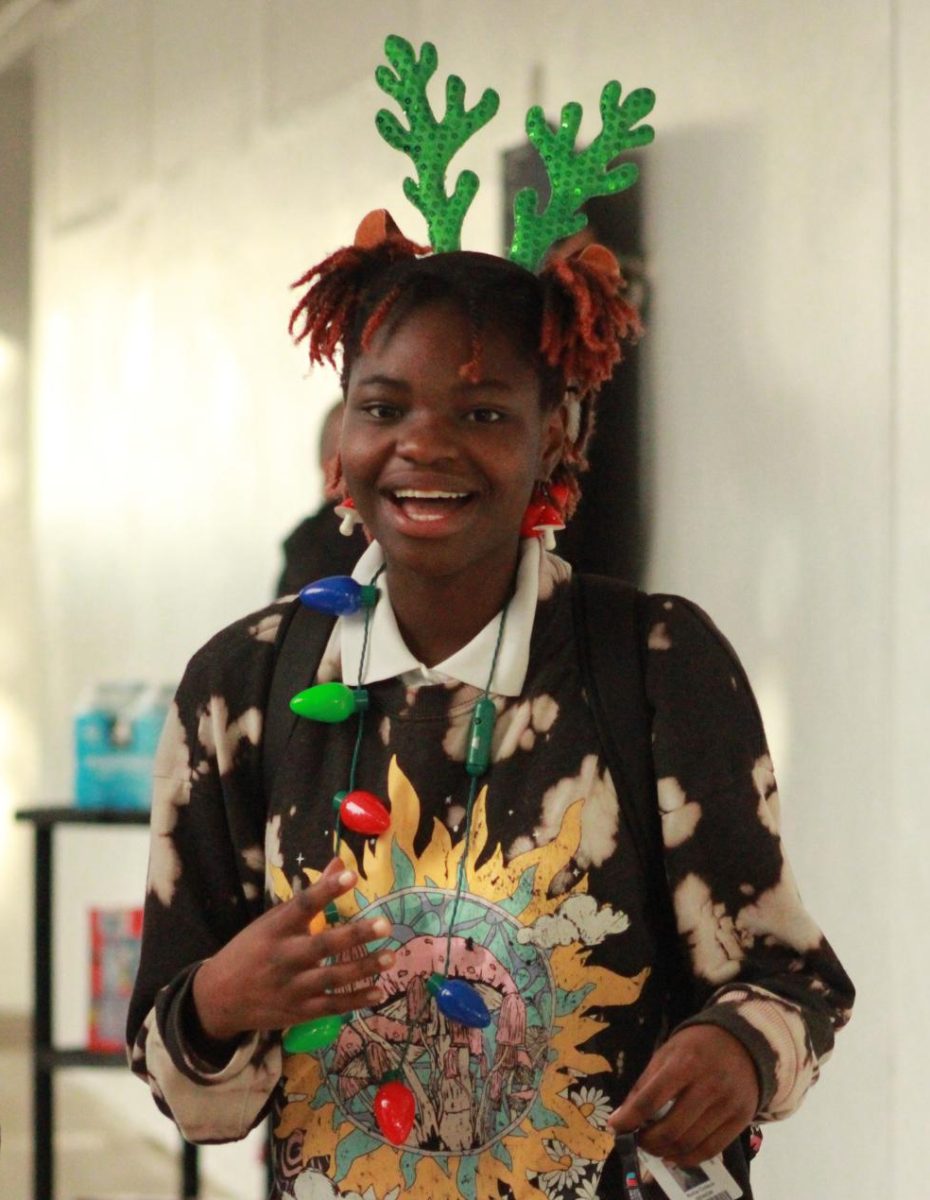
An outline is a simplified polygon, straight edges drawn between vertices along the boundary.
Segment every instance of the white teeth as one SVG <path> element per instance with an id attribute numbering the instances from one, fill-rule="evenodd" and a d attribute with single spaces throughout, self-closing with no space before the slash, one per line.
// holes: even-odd
<path id="1" fill-rule="evenodd" d="M 425 500 L 446 499 L 459 499 L 466 498 L 469 493 L 459 492 L 431 491 L 426 491 L 414 489 L 403 489 L 393 492 L 394 496 L 399 499 L 421 499 Z"/>

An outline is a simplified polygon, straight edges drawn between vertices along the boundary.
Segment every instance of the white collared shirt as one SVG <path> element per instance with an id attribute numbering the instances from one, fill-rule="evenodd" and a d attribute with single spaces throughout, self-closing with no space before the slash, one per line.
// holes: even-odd
<path id="1" fill-rule="evenodd" d="M 386 577 L 382 572 L 377 581 L 380 597 L 371 615 L 368 643 L 361 684 L 371 684 L 398 676 L 407 687 L 458 682 L 485 690 L 496 644 L 501 616 L 500 612 L 463 647 L 432 668 L 421 663 L 403 641 L 391 604 Z M 527 671 L 531 637 L 539 591 L 541 548 L 537 538 L 522 540 L 515 592 L 507 610 L 506 625 L 490 690 L 499 695 L 518 696 L 522 691 Z M 349 686 L 359 685 L 359 666 L 364 640 L 365 612 L 338 618 L 323 658 L 341 661 L 341 679 Z M 385 562 L 380 545 L 373 541 L 356 565 L 351 577 L 363 584 L 369 584 Z"/>

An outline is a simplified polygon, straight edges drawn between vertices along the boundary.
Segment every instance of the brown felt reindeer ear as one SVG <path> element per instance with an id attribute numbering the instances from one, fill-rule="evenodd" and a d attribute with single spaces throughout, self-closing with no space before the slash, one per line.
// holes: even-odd
<path id="1" fill-rule="evenodd" d="M 622 286 L 622 276 L 617 258 L 610 249 L 599 243 L 593 243 L 586 246 L 578 255 L 578 260 L 587 266 L 597 271 L 606 278 L 618 289 Z"/>
<path id="2" fill-rule="evenodd" d="M 357 229 L 354 241 L 354 246 L 360 249 L 373 249 L 393 237 L 400 237 L 404 236 L 389 212 L 385 209 L 378 209 L 370 212 L 363 218 Z"/>

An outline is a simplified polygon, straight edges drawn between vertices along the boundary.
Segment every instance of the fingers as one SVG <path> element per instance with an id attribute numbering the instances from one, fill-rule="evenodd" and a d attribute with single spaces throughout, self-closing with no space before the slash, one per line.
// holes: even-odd
<path id="1" fill-rule="evenodd" d="M 639 1143 L 648 1151 L 658 1157 L 679 1163 L 697 1146 L 703 1143 L 709 1132 L 718 1125 L 718 1120 L 713 1117 L 710 1104 L 698 1089 L 689 1089 L 678 1097 L 666 1116 L 644 1127 L 639 1134 Z"/>
<path id="2" fill-rule="evenodd" d="M 379 965 L 373 943 L 381 942 L 390 935 L 393 926 L 384 916 L 371 919 L 360 919 L 322 926 L 319 933 L 309 933 L 306 924 L 277 937 L 269 944 L 268 962 L 285 986 L 315 970 L 318 975 L 325 965 L 358 968 L 360 963 L 365 963 L 367 975 L 372 976 L 393 963 L 393 953 L 387 949 L 383 952 L 391 956 Z"/>
<path id="3" fill-rule="evenodd" d="M 394 955 L 386 951 L 379 954 L 372 954 L 350 963 L 335 963 L 315 968 L 295 980 L 295 986 L 300 987 L 303 983 L 320 993 L 335 993 L 358 989 L 360 984 L 363 989 L 374 989 L 383 997 L 383 991 L 376 985 L 381 972 L 393 965 Z"/>
<path id="4" fill-rule="evenodd" d="M 388 937 L 392 928 L 391 923 L 383 915 L 372 919 L 363 919 L 326 927 L 322 932 L 314 935 L 304 943 L 307 964 L 321 961 L 326 958 L 350 954 L 359 947 Z"/>
<path id="5" fill-rule="evenodd" d="M 290 1022 L 310 1020 L 317 1016 L 346 1013 L 358 1008 L 372 1007 L 385 999 L 385 991 L 378 981 L 382 973 L 395 963 L 395 954 L 392 950 L 382 949 L 348 961 L 330 961 L 311 967 L 292 977 L 286 990 L 294 997 L 289 1006 L 291 1013 Z"/>
<path id="6" fill-rule="evenodd" d="M 734 1117 L 727 1098 L 718 1096 L 699 1086 L 691 1086 L 680 1093 L 673 1103 L 656 1109 L 652 1118 L 643 1119 L 638 1127 L 638 1143 L 656 1157 L 685 1166 L 695 1166 L 719 1153 L 739 1134 L 746 1122 Z M 645 1089 L 631 1107 L 631 1114 L 641 1114 L 651 1107 L 651 1089 Z M 610 1118 L 610 1126 L 621 1132 L 626 1131 L 626 1116 L 619 1111 Z"/>
<path id="7" fill-rule="evenodd" d="M 260 916 L 257 921 L 267 922 L 270 929 L 274 930 L 276 935 L 300 932 L 305 933 L 311 924 L 322 927 L 324 910 L 330 903 L 350 890 L 357 881 L 357 873 L 347 869 L 339 858 L 334 858 L 326 866 L 318 879 L 307 887 L 297 891 L 289 901 L 275 905 Z"/>
<path id="8" fill-rule="evenodd" d="M 283 975 L 280 1000 L 288 1005 L 290 1021 L 311 1019 L 316 1016 L 347 1012 L 357 1007 L 369 1007 L 382 1001 L 386 993 L 378 984 L 379 976 L 395 964 L 395 952 L 382 944 L 392 931 L 392 925 L 383 915 L 372 919 L 363 919 L 326 927 L 321 933 L 308 935 L 305 931 L 288 938 L 278 963 Z"/>
<path id="9" fill-rule="evenodd" d="M 708 1133 L 704 1133 L 703 1139 L 694 1144 L 687 1143 L 680 1150 L 664 1156 L 670 1157 L 681 1166 L 688 1167 L 697 1166 L 720 1153 L 737 1138 L 745 1127 L 743 1121 L 731 1119 L 719 1125 Z"/>
<path id="10" fill-rule="evenodd" d="M 318 880 L 295 895 L 294 904 L 300 921 L 304 922 L 323 912 L 328 904 L 351 889 L 357 881 L 357 873 L 347 869 L 337 857 L 329 863 Z"/>
<path id="11" fill-rule="evenodd" d="M 389 935 L 392 927 L 387 918 L 379 917 L 372 920 L 363 920 L 328 928 L 322 933 L 311 937 L 305 948 L 305 970 L 294 979 L 296 987 L 315 993 L 333 993 L 362 986 L 371 989 L 382 973 L 392 967 L 395 961 L 395 952 L 386 947 L 367 949 L 371 943 L 381 941 Z M 375 988 L 376 995 L 373 1003 L 383 999 L 383 989 Z M 365 947 L 366 953 L 359 953 Z"/>
<path id="12" fill-rule="evenodd" d="M 608 1126 L 616 1132 L 635 1132 L 655 1121 L 660 1121 L 666 1112 L 671 1111 L 682 1083 L 670 1068 L 664 1046 L 654 1056 L 624 1102 L 608 1119 Z"/>
<path id="13" fill-rule="evenodd" d="M 730 1033 L 710 1025 L 698 1025 L 681 1030 L 656 1052 L 624 1103 L 608 1119 L 609 1126 L 618 1132 L 639 1131 L 639 1142 L 649 1153 L 684 1166 L 696 1165 L 720 1152 L 753 1118 L 758 1102 L 758 1082 L 753 1061 L 742 1044 Z"/>

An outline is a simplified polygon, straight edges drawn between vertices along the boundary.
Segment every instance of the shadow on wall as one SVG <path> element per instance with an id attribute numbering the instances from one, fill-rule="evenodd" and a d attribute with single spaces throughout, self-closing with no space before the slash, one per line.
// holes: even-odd
<path id="1" fill-rule="evenodd" d="M 640 473 L 649 539 L 648 572 L 656 589 L 684 591 L 709 608 L 722 627 L 752 660 L 752 675 L 783 787 L 805 751 L 804 738 L 792 736 L 789 714 L 817 711 L 818 662 L 828 663 L 831 653 L 809 620 L 805 597 L 819 575 L 831 592 L 841 585 L 843 552 L 831 531 L 838 527 L 834 510 L 843 502 L 834 478 L 837 433 L 823 395 L 830 365 L 801 361 L 788 312 L 804 320 L 803 280 L 817 265 L 785 260 L 780 235 L 793 215 L 770 211 L 782 190 L 769 178 L 758 131 L 733 125 L 672 131 L 650 148 L 650 171 L 644 180 L 645 232 L 652 300 L 648 333 L 644 341 Z M 817 772 L 814 749 L 804 770 Z M 728 583 L 740 579 L 738 594 Z"/>

